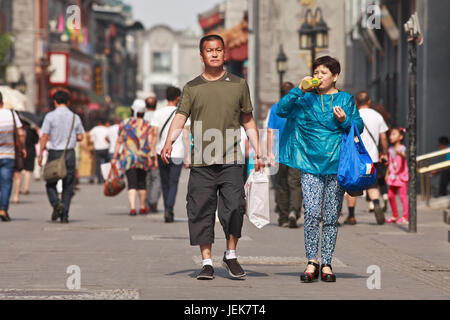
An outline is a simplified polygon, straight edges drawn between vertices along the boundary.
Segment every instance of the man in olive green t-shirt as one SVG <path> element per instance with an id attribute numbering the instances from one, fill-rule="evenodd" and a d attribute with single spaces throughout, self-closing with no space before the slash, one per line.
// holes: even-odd
<path id="1" fill-rule="evenodd" d="M 228 270 L 231 277 L 243 279 L 247 275 L 236 259 L 236 246 L 241 233 L 245 208 L 242 156 L 239 146 L 241 122 L 256 152 L 255 170 L 262 170 L 264 166 L 259 145 L 259 137 L 255 121 L 252 114 L 253 110 L 246 81 L 223 70 L 225 51 L 224 41 L 220 36 L 210 35 L 202 38 L 200 42 L 200 55 L 205 67 L 204 73 L 187 84 L 184 88 L 178 110 L 170 127 L 166 142 L 161 152 L 162 160 L 167 163 L 172 150 L 172 144 L 176 139 L 188 118 L 191 117 L 191 131 L 194 142 L 191 158 L 191 171 L 188 185 L 187 210 L 191 245 L 199 245 L 202 256 L 202 269 L 196 279 L 203 280 L 210 280 L 214 278 L 214 271 L 211 258 L 212 243 L 214 243 L 214 229 L 216 208 L 227 240 L 227 248 L 223 258 L 223 264 Z"/>

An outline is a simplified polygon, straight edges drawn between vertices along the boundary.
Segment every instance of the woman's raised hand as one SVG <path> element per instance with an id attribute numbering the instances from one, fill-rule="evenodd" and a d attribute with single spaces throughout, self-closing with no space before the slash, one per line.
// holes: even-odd
<path id="1" fill-rule="evenodd" d="M 311 88 L 307 90 L 303 89 L 302 86 L 302 82 L 305 80 L 310 80 L 314 78 L 310 76 L 307 76 L 305 77 L 301 80 L 299 85 L 298 87 L 304 92 L 308 92 L 313 90 L 316 88 Z"/>
<path id="2" fill-rule="evenodd" d="M 341 107 L 337 106 L 335 107 L 333 107 L 333 112 L 335 117 L 339 122 L 343 123 L 346 119 L 346 114 L 344 110 Z"/>

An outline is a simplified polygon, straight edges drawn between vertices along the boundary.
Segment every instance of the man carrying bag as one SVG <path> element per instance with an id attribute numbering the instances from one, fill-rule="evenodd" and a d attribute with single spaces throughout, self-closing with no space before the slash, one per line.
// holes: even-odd
<path id="1" fill-rule="evenodd" d="M 51 218 L 54 221 L 61 217 L 61 223 L 68 223 L 69 209 L 73 191 L 75 172 L 75 147 L 76 141 L 82 141 L 84 130 L 79 116 L 74 114 L 67 106 L 69 102 L 69 93 L 64 90 L 58 90 L 53 97 L 55 106 L 55 110 L 47 114 L 42 125 L 42 132 L 38 162 L 42 167 L 42 155 L 48 141 L 49 144 L 48 159 L 45 171 L 46 187 L 47 194 L 49 201 L 53 208 L 53 212 Z M 63 179 L 63 186 L 62 201 L 60 201 L 56 187 L 57 181 Z"/>

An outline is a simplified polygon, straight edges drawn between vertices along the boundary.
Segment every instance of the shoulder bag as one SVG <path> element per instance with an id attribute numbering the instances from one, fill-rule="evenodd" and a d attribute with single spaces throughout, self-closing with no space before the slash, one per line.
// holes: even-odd
<path id="1" fill-rule="evenodd" d="M 13 134 L 14 138 L 15 161 L 15 169 L 16 171 L 20 171 L 24 169 L 25 164 L 25 160 L 24 155 L 20 146 L 20 140 L 18 134 L 18 129 L 16 124 L 15 115 L 13 110 L 11 110 L 14 126 Z"/>

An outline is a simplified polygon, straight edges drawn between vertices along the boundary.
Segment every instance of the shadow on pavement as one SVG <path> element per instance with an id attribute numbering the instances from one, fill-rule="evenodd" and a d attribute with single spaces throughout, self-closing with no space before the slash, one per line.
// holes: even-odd
<path id="1" fill-rule="evenodd" d="M 367 278 L 366 276 L 356 275 L 358 274 L 346 273 L 337 273 L 337 272 L 335 273 L 337 278 L 348 279 L 354 279 L 363 278 Z M 299 279 L 301 272 L 287 272 L 285 273 L 274 273 L 275 275 L 286 276 L 298 277 Z"/>
<path id="2" fill-rule="evenodd" d="M 166 276 L 172 276 L 180 274 L 184 274 L 189 273 L 188 276 L 191 278 L 196 278 L 199 272 L 200 272 L 200 268 L 198 269 L 190 269 L 177 271 L 172 273 L 166 274 Z M 241 279 L 233 279 L 229 276 L 228 272 L 225 268 L 215 267 L 214 269 L 214 273 L 216 277 L 224 278 L 228 279 L 237 280 L 243 280 Z M 244 268 L 247 274 L 247 277 L 268 277 L 268 274 L 264 273 L 256 272 L 257 271 L 248 270 Z"/>

